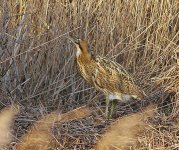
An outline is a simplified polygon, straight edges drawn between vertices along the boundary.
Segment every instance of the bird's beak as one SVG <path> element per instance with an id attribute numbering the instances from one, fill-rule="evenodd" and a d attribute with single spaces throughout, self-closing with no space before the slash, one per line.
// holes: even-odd
<path id="1" fill-rule="evenodd" d="M 70 40 L 72 43 L 77 44 L 80 42 L 76 39 L 74 39 L 70 37 L 66 36 L 66 38 Z"/>

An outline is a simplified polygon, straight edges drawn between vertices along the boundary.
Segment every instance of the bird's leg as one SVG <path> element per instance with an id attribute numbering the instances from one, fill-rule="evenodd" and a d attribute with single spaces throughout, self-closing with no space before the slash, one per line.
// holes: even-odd
<path id="1" fill-rule="evenodd" d="M 109 105 L 110 101 L 108 97 L 106 97 L 106 107 L 105 116 L 108 120 L 109 116 Z"/>
<path id="2" fill-rule="evenodd" d="M 116 100 L 112 100 L 111 103 L 111 108 L 109 118 L 112 118 L 113 116 L 116 105 Z"/>

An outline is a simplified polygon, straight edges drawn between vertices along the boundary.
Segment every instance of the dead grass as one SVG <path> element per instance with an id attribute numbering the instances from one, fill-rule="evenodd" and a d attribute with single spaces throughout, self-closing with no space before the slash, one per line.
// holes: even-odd
<path id="1" fill-rule="evenodd" d="M 73 46 L 66 40 L 65 35 L 87 39 L 90 43 L 89 47 L 92 53 L 108 57 L 120 63 L 129 71 L 136 81 L 137 84 L 149 95 L 157 89 L 162 87 L 169 96 L 164 101 L 159 93 L 160 100 L 155 117 L 159 120 L 166 120 L 157 124 L 156 133 L 152 130 L 147 131 L 154 136 L 152 142 L 148 141 L 146 143 L 150 144 L 153 149 L 160 147 L 169 148 L 178 143 L 177 134 L 170 139 L 159 136 L 159 127 L 163 127 L 167 126 L 166 132 L 173 135 L 175 130 L 166 123 L 174 123 L 178 115 L 178 92 L 179 82 L 178 78 L 179 70 L 178 64 L 179 56 L 179 2 L 163 0 L 157 1 L 135 0 L 119 0 L 115 1 L 111 0 L 95 0 L 85 1 L 81 0 L 77 1 L 71 0 L 52 1 L 46 0 L 42 1 L 10 0 L 8 1 L 4 0 L 0 2 L 0 84 L 0 88 L 7 97 L 8 100 L 0 95 L 1 101 L 0 108 L 12 102 L 17 102 L 23 110 L 15 125 L 16 134 L 17 138 L 21 137 L 29 126 L 43 115 L 60 109 L 62 113 L 70 111 L 85 104 L 89 103 L 101 113 L 103 109 L 102 96 L 82 80 L 77 73 L 75 66 L 74 59 Z M 119 106 L 117 112 L 122 118 L 127 106 Z M 89 128 L 95 136 L 97 130 L 90 126 Z M 97 112 L 95 117 L 102 118 Z M 128 108 L 132 113 L 135 109 Z M 84 145 L 77 144 L 83 149 Z M 157 122 L 154 117 L 153 124 Z M 66 148 L 69 145 L 65 144 Z M 95 143 L 94 140 L 91 145 Z"/>
<path id="2" fill-rule="evenodd" d="M 4 109 L 0 112 L 0 149 L 3 149 L 3 147 L 7 146 L 11 141 L 13 139 L 12 132 L 11 133 L 12 129 L 13 123 L 15 116 L 16 114 L 17 116 L 18 111 L 18 107 L 13 105 L 11 106 L 10 106 Z"/>
<path id="3" fill-rule="evenodd" d="M 127 147 L 128 149 L 133 146 L 136 150 L 136 148 L 138 140 L 138 136 L 143 133 L 147 126 L 151 125 L 147 122 L 146 121 L 148 117 L 153 117 L 155 109 L 154 106 L 148 106 L 144 112 L 141 112 L 127 116 L 126 116 L 115 121 L 105 133 L 97 144 L 95 150 L 109 150 L 118 149 L 125 150 Z"/>
<path id="4" fill-rule="evenodd" d="M 61 123 L 70 121 L 84 117 L 88 117 L 86 116 L 90 115 L 90 111 L 88 108 L 84 107 L 82 107 L 69 112 L 62 114 L 57 113 L 59 112 L 53 112 L 48 115 L 45 116 L 36 122 L 29 130 L 27 134 L 23 136 L 20 140 L 21 142 L 16 145 L 16 150 L 33 150 L 31 149 L 46 150 L 53 149 L 57 148 L 58 144 L 58 143 L 53 135 L 51 131 L 51 129 L 54 125 L 54 123 Z"/>

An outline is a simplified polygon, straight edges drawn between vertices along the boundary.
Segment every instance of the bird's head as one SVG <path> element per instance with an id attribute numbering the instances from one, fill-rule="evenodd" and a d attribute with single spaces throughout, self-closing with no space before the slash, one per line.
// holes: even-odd
<path id="1" fill-rule="evenodd" d="M 76 55 L 78 58 L 81 54 L 86 55 L 90 55 L 88 51 L 88 42 L 86 40 L 78 39 L 74 39 L 70 37 L 67 37 L 71 42 L 75 44 L 76 48 Z"/>

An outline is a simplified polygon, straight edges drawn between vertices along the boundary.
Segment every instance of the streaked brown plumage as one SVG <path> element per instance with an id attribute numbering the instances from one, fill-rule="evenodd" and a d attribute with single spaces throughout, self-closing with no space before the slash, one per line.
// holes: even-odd
<path id="1" fill-rule="evenodd" d="M 88 49 L 88 45 L 87 41 L 83 40 L 80 40 L 80 39 L 76 41 L 70 38 L 75 44 L 76 46 L 76 55 L 77 65 L 82 76 L 88 83 L 92 85 L 98 90 L 103 92 L 108 100 L 118 99 L 124 102 L 132 98 L 137 99 L 142 99 L 144 96 L 143 92 L 139 90 L 139 88 L 135 85 L 133 80 L 124 68 L 119 64 L 106 58 L 98 56 L 95 57 L 91 55 Z"/>

